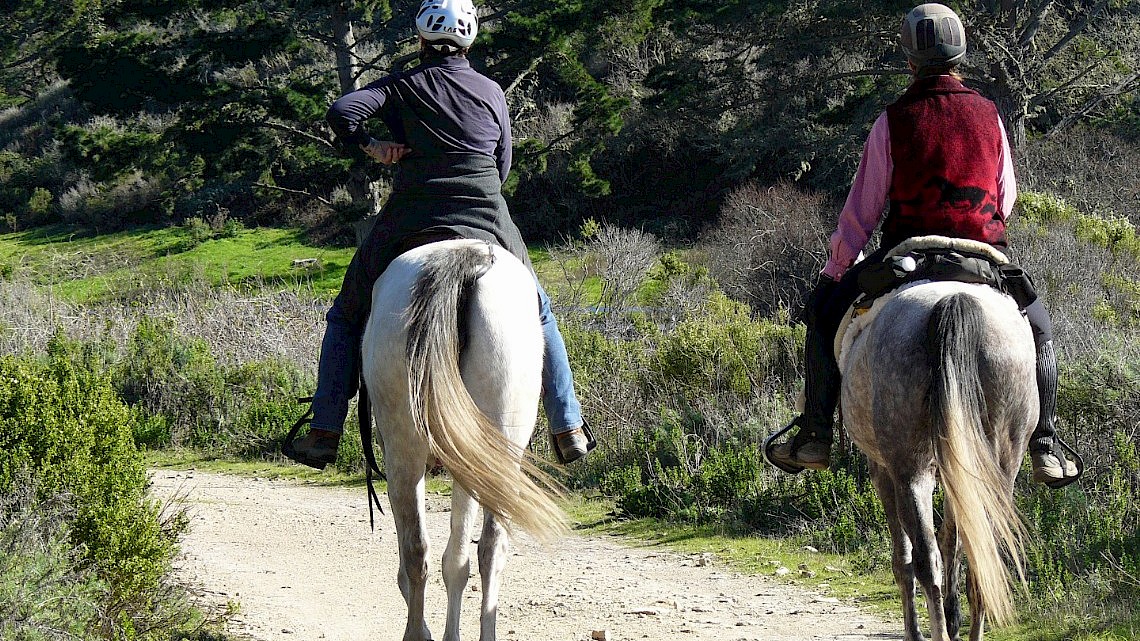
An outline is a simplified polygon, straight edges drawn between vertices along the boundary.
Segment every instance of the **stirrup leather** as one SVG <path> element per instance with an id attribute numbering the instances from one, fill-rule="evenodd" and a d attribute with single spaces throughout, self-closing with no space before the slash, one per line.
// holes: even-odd
<path id="1" fill-rule="evenodd" d="M 297 451 L 292 445 L 295 440 L 301 427 L 307 424 L 311 424 L 313 413 L 311 405 L 313 397 L 298 397 L 297 402 L 301 404 L 310 403 L 309 409 L 303 414 L 298 419 L 291 427 L 280 447 L 281 453 L 286 457 L 296 462 L 322 470 L 328 462 L 317 460 Z"/>

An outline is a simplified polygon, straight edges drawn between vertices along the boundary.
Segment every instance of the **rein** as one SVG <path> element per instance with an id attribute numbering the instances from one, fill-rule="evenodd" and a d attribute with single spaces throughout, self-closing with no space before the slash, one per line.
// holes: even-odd
<path id="1" fill-rule="evenodd" d="M 374 486 L 374 476 L 386 481 L 386 475 L 379 469 L 376 459 L 373 445 L 370 400 L 363 375 L 362 367 L 358 397 L 358 421 L 362 448 L 365 460 L 365 478 L 369 501 L 370 529 L 375 530 L 373 505 L 381 514 L 385 514 Z"/>

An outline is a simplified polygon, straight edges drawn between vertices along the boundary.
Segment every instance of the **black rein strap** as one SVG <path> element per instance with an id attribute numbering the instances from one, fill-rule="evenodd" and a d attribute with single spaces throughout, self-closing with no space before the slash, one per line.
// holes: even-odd
<path id="1" fill-rule="evenodd" d="M 369 503 L 370 528 L 373 532 L 375 528 L 373 504 L 379 510 L 381 514 L 385 514 L 374 486 L 374 477 L 386 480 L 386 476 L 379 468 L 375 457 L 371 418 L 370 400 L 362 372 L 358 400 L 358 420 L 361 438 L 361 444 L 365 459 L 365 474 Z"/>

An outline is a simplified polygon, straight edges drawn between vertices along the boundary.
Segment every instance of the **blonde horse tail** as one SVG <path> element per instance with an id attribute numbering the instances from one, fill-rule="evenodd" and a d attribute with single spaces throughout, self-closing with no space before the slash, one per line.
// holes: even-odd
<path id="1" fill-rule="evenodd" d="M 512 442 L 478 407 L 463 382 L 459 366 L 461 313 L 466 296 L 474 282 L 494 261 L 493 254 L 478 246 L 465 246 L 457 250 L 432 254 L 415 285 L 407 319 L 407 360 L 412 417 L 418 431 L 425 436 L 432 454 L 440 460 L 458 484 L 479 501 L 482 506 L 502 519 L 505 526 L 516 525 L 542 540 L 553 540 L 567 531 L 566 515 L 554 501 L 562 486 L 528 460 L 525 450 Z"/>
<path id="2" fill-rule="evenodd" d="M 1023 564 L 1025 527 L 1015 507 L 1009 482 L 983 429 L 986 404 L 979 370 L 978 349 L 986 328 L 981 302 L 969 294 L 959 293 L 941 299 L 934 308 L 928 326 L 928 346 L 934 375 L 928 399 L 935 434 L 934 450 L 946 498 L 953 513 L 975 583 L 986 613 L 995 626 L 1011 623 L 1015 618 L 1010 575 L 1006 567 L 1006 559 L 1013 563 L 1021 584 L 1025 584 Z"/>

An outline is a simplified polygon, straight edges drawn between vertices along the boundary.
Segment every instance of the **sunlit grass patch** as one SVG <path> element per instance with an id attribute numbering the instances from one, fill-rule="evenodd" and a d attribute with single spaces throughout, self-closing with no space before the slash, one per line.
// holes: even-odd
<path id="1" fill-rule="evenodd" d="M 0 236 L 0 264 L 8 278 L 26 278 L 40 285 L 50 287 L 59 297 L 76 302 L 92 302 L 130 294 L 148 288 L 177 286 L 201 281 L 214 286 L 236 286 L 309 287 L 316 297 L 331 297 L 338 289 L 354 249 L 318 247 L 308 244 L 301 231 L 275 228 L 239 229 L 227 236 L 194 241 L 190 230 L 183 227 L 132 230 L 103 235 L 89 235 L 84 230 L 56 226 Z"/>

